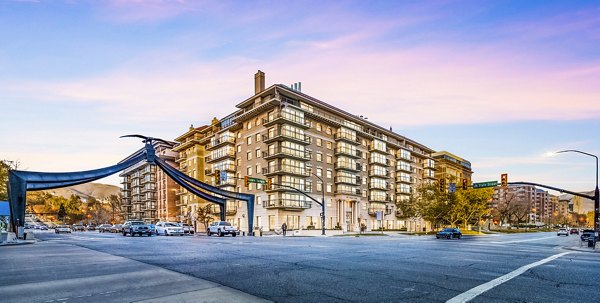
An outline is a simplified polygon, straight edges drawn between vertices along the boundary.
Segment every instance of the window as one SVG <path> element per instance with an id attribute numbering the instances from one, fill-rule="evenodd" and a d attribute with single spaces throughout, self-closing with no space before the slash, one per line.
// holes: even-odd
<path id="1" fill-rule="evenodd" d="M 241 152 L 241 145 L 237 145 L 237 152 Z"/>
<path id="2" fill-rule="evenodd" d="M 247 123 L 247 128 L 248 130 L 252 128 L 252 122 L 251 121 Z"/>
<path id="3" fill-rule="evenodd" d="M 252 137 L 248 137 L 247 136 L 246 141 L 248 145 L 252 144 Z"/>
<path id="4" fill-rule="evenodd" d="M 333 192 L 332 191 L 332 185 L 330 184 L 328 184 L 326 188 L 328 189 L 326 191 L 329 193 Z"/>
<path id="5" fill-rule="evenodd" d="M 316 140 L 316 145 L 318 146 L 322 146 L 322 139 L 318 138 Z"/>
<path id="6" fill-rule="evenodd" d="M 322 175 L 322 169 L 321 168 L 317 168 L 316 173 L 317 176 L 321 177 Z"/>
<path id="7" fill-rule="evenodd" d="M 259 142 L 261 139 L 261 134 L 256 134 L 255 139 L 256 142 Z"/>
<path id="8" fill-rule="evenodd" d="M 326 142 L 326 148 L 328 149 L 332 149 L 332 142 Z"/>
<path id="9" fill-rule="evenodd" d="M 246 173 L 248 176 L 252 175 L 252 167 L 247 167 L 247 173 Z"/>
<path id="10" fill-rule="evenodd" d="M 321 153 L 317 153 L 316 156 L 316 160 L 318 161 L 322 161 L 322 154 Z"/>
<path id="11" fill-rule="evenodd" d="M 332 171 L 328 169 L 326 173 L 327 173 L 327 178 L 331 179 L 332 177 Z"/>
<path id="12" fill-rule="evenodd" d="M 317 123 L 316 126 L 316 130 L 318 131 L 322 131 L 322 125 L 319 123 Z"/>
<path id="13" fill-rule="evenodd" d="M 328 164 L 332 164 L 332 156 L 329 155 L 326 157 L 327 161 Z"/>
<path id="14" fill-rule="evenodd" d="M 331 135 L 332 133 L 332 129 L 329 127 L 327 127 L 326 130 L 326 134 Z"/>
<path id="15" fill-rule="evenodd" d="M 317 182 L 316 190 L 317 192 L 321 192 L 323 189 L 323 184 L 321 182 Z"/>
<path id="16" fill-rule="evenodd" d="M 255 154 L 256 158 L 260 158 L 261 157 L 261 153 L 260 149 L 256 149 L 255 152 Z"/>
<path id="17" fill-rule="evenodd" d="M 247 152 L 247 160 L 251 160 L 252 158 L 252 153 L 251 152 Z"/>

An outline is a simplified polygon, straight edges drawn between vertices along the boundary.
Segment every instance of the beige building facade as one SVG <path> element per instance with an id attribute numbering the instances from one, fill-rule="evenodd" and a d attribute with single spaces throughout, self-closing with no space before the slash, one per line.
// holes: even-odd
<path id="1" fill-rule="evenodd" d="M 265 89 L 265 75 L 259 71 L 255 76 L 255 95 L 238 104 L 235 112 L 219 120 L 214 120 L 210 126 L 202 130 L 192 129 L 178 138 L 179 145 L 173 149 L 179 152 L 178 162 L 196 166 L 196 178 L 214 185 L 214 172 L 223 170 L 228 177 L 219 186 L 224 189 L 256 195 L 254 225 L 265 230 L 278 229 L 285 222 L 289 229 L 321 229 L 320 206 L 289 187 L 298 189 L 319 201 L 325 200 L 325 228 L 358 231 L 362 223 L 370 230 L 377 228 L 419 230 L 428 226 L 418 218 L 409 219 L 397 217 L 395 201 L 408 199 L 418 184 L 435 182 L 435 162 L 432 156 L 433 150 L 417 142 L 300 92 L 299 86 L 274 85 Z M 247 227 L 247 210 L 243 202 L 230 201 L 227 210 L 227 220 L 243 230 Z M 243 181 L 244 176 L 271 180 L 274 186 L 269 190 L 259 184 L 251 183 L 247 189 Z M 181 193 L 179 204 L 189 206 L 193 198 Z M 190 162 L 189 148 L 193 148 L 197 162 Z M 202 152 L 204 157 L 202 174 L 199 164 Z M 382 220 L 377 220 L 377 212 L 383 214 Z M 206 202 L 198 200 L 198 206 Z"/>
<path id="2" fill-rule="evenodd" d="M 447 187 L 450 183 L 455 183 L 457 188 L 462 187 L 462 179 L 467 179 L 467 184 L 470 185 L 473 173 L 470 162 L 464 159 L 446 151 L 441 151 L 431 154 L 435 164 L 435 178 L 438 180 L 443 180 Z"/>

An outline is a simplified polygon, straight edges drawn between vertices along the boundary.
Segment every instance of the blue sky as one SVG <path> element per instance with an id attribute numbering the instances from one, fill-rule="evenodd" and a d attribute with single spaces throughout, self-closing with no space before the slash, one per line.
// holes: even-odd
<path id="1" fill-rule="evenodd" d="M 267 74 L 267 84 L 303 82 L 303 92 L 353 113 L 365 115 L 375 122 L 437 150 L 447 150 L 472 161 L 475 181 L 498 180 L 501 173 L 509 173 L 509 179 L 543 183 L 578 191 L 594 189 L 595 159 L 574 153 L 544 158 L 544 152 L 575 148 L 600 156 L 600 4 L 596 1 L 324 1 L 56 1 L 0 1 L 0 139 L 0 159 L 19 160 L 23 168 L 44 171 L 82 170 L 112 165 L 142 145 L 134 139 L 117 139 L 123 134 L 140 133 L 172 140 L 193 124 L 198 126 L 234 111 L 234 105 L 253 94 L 253 75 L 259 68 Z M 119 179 L 112 177 L 102 181 L 117 184 Z"/>

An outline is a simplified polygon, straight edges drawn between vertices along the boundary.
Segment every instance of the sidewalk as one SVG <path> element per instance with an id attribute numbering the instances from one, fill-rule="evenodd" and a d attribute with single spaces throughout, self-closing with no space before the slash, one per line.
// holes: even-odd
<path id="1" fill-rule="evenodd" d="M 133 260 L 73 245 L 47 241 L 43 241 L 33 245 L 21 245 L 0 248 L 0 264 L 4 264 L 3 273 L 0 277 L 0 287 L 1 301 L 6 302 L 92 302 L 270 302 L 255 296 L 209 281 Z"/>

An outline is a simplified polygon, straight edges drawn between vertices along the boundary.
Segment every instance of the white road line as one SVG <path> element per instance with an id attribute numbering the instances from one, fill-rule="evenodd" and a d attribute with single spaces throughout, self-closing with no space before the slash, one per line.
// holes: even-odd
<path id="1" fill-rule="evenodd" d="M 523 242 L 536 241 L 545 239 L 556 238 L 556 236 L 551 236 L 547 237 L 538 238 L 530 239 L 519 240 L 507 241 L 492 241 L 489 243 L 499 244 L 518 243 Z"/>
<path id="2" fill-rule="evenodd" d="M 546 258 L 542 260 L 523 266 L 507 274 L 473 288 L 446 301 L 446 303 L 462 303 L 467 302 L 487 291 L 516 277 L 522 274 L 528 270 L 532 268 L 546 263 L 556 259 L 572 252 L 564 252 Z"/>

